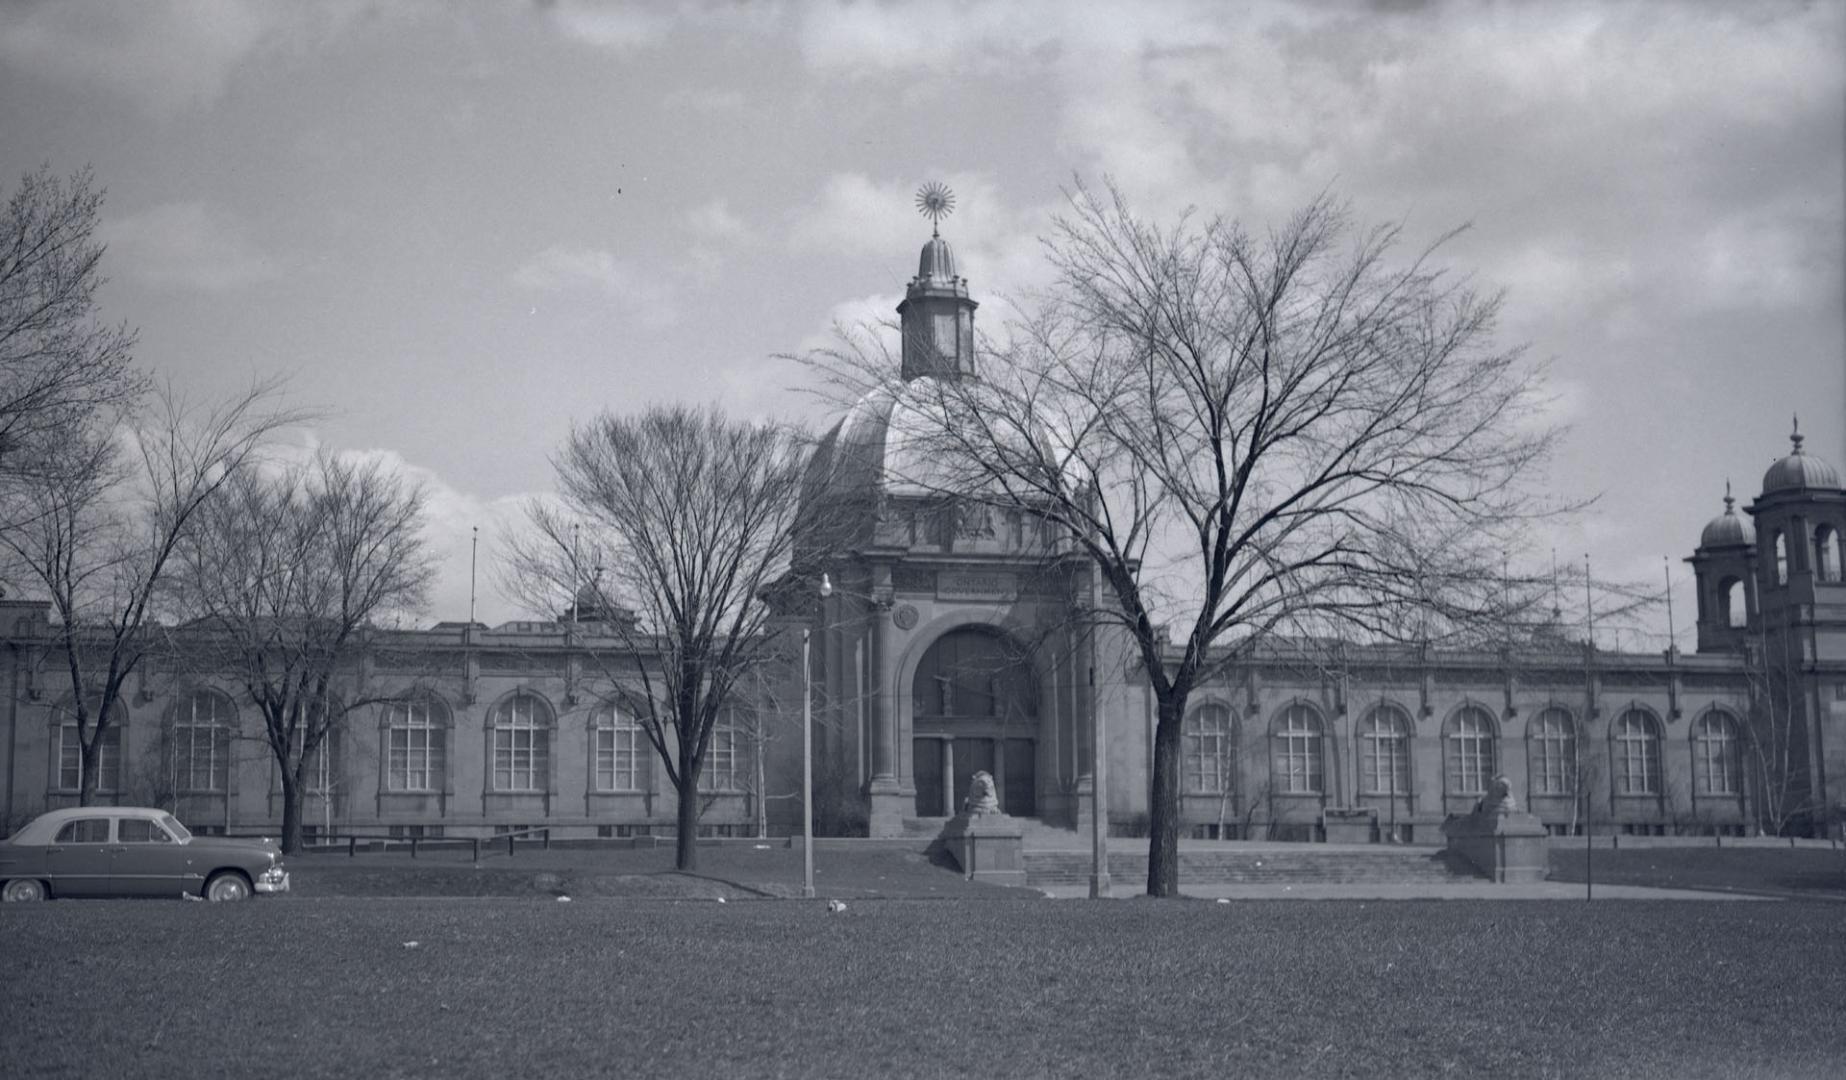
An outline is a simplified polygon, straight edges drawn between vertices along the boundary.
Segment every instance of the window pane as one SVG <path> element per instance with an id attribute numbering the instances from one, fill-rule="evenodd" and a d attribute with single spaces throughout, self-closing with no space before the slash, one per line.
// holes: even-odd
<path id="1" fill-rule="evenodd" d="M 1531 763 L 1531 780 L 1533 795 L 1567 795 L 1574 792 L 1576 748 L 1573 730 L 1568 716 L 1561 710 L 1553 708 L 1541 712 L 1533 721 L 1529 734 Z"/>
<path id="2" fill-rule="evenodd" d="M 133 818 L 123 818 L 118 823 L 119 843 L 167 843 L 173 839 L 152 820 Z"/>
<path id="3" fill-rule="evenodd" d="M 82 844 L 105 843 L 109 842 L 109 829 L 110 823 L 108 818 L 84 818 L 69 822 L 60 831 L 55 842 L 62 844 Z"/>
<path id="4" fill-rule="evenodd" d="M 386 767 L 386 789 L 392 791 L 435 791 L 441 788 L 443 779 L 444 715 L 440 704 L 423 699 L 393 703 L 387 712 L 388 744 Z"/>
<path id="5" fill-rule="evenodd" d="M 1455 716 L 1447 743 L 1449 793 L 1460 795 L 1483 795 L 1495 769 L 1495 750 L 1490 719 L 1479 710 L 1470 708 Z"/>

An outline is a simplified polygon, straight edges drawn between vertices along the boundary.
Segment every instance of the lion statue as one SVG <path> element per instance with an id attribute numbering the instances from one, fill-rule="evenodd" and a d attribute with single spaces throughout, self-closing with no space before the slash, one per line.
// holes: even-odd
<path id="1" fill-rule="evenodd" d="M 1000 813 L 1000 809 L 993 779 L 990 773 L 983 770 L 974 773 L 962 807 L 964 813 L 975 815 Z"/>
<path id="2" fill-rule="evenodd" d="M 1516 813 L 1519 808 L 1508 778 L 1504 775 L 1498 775 L 1490 782 L 1486 793 L 1475 808 L 1475 813 L 1507 814 Z"/>

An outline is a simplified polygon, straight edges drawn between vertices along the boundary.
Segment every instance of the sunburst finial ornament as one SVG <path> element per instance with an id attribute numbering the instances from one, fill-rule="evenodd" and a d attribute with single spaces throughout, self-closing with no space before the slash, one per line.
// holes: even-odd
<path id="1" fill-rule="evenodd" d="M 936 181 L 930 181 L 920 188 L 916 196 L 916 205 L 919 212 L 932 220 L 932 236 L 939 235 L 938 227 L 940 219 L 949 215 L 953 211 L 955 200 L 953 192 L 945 185 Z"/>

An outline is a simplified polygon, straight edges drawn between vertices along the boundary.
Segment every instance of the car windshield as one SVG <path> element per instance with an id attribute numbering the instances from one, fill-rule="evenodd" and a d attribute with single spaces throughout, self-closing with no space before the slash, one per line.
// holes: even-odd
<path id="1" fill-rule="evenodd" d="M 161 823 L 181 842 L 185 842 L 189 840 L 192 834 L 175 818 L 169 814 L 162 814 L 160 818 Z"/>

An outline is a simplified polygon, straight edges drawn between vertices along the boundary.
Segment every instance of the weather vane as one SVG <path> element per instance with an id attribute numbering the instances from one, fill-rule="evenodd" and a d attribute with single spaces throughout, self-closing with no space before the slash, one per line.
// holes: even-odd
<path id="1" fill-rule="evenodd" d="M 951 190 L 945 185 L 936 181 L 930 181 L 920 188 L 916 196 L 916 204 L 919 212 L 932 220 L 932 236 L 939 235 L 938 224 L 940 219 L 949 215 L 953 211 L 955 198 Z"/>

